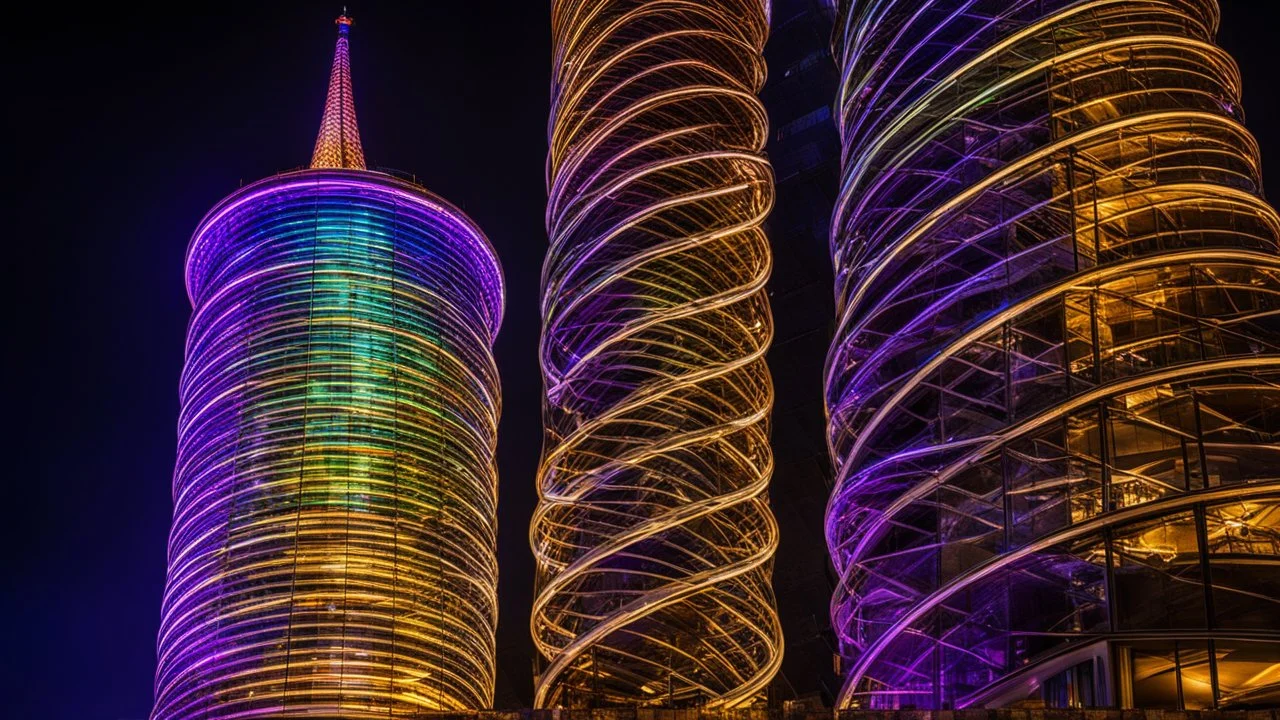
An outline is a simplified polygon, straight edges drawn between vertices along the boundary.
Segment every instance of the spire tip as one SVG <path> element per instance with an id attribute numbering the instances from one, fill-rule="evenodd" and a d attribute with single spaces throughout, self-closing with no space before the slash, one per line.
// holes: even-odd
<path id="1" fill-rule="evenodd" d="M 349 61 L 348 33 L 353 21 L 344 6 L 342 15 L 335 21 L 339 30 L 320 129 L 313 152 L 311 168 L 334 168 L 365 169 L 366 165 L 356 120 Z"/>

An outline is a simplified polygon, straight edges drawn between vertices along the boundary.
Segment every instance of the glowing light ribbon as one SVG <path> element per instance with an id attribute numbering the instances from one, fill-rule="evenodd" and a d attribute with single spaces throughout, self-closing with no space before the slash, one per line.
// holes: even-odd
<path id="1" fill-rule="evenodd" d="M 544 267 L 541 359 L 546 385 L 546 440 L 531 540 L 540 571 L 531 629 L 546 663 L 537 681 L 536 706 L 700 704 L 725 708 L 754 702 L 780 665 L 781 635 L 769 580 L 778 531 L 766 499 L 772 461 L 767 432 L 772 390 L 764 357 L 773 330 L 764 287 L 770 268 L 769 249 L 761 225 L 773 202 L 773 177 L 763 153 L 767 119 L 756 96 L 765 74 L 761 53 L 768 27 L 768 7 L 758 0 L 588 2 L 565 0 L 553 4 L 555 54 L 547 224 L 552 244 Z"/>

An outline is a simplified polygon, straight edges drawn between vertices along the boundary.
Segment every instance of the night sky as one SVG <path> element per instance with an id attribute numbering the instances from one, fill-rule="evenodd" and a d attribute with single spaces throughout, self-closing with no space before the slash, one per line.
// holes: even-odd
<path id="1" fill-rule="evenodd" d="M 190 234 L 207 209 L 241 184 L 308 163 L 323 104 L 339 4 L 275 2 L 211 5 L 179 15 L 147 13 L 126 3 L 102 4 L 87 13 L 53 2 L 54 10 L 27 8 L 6 17 L 4 91 L 8 177 L 3 238 L 8 306 L 6 413 L 9 417 L 5 570 L 0 599 L 5 625 L 5 688 L 0 715 L 17 719 L 137 720 L 149 713 L 165 559 L 184 334 L 190 309 L 183 285 L 183 257 Z M 497 345 L 504 404 L 499 447 L 501 608 L 497 707 L 523 707 L 531 701 L 532 645 L 528 635 L 533 563 L 526 539 L 541 437 L 537 347 L 539 270 L 546 245 L 543 218 L 550 52 L 548 4 L 539 0 L 446 3 L 354 3 L 352 58 L 357 113 L 369 166 L 413 172 L 425 187 L 459 205 L 484 229 L 498 251 L 507 279 L 506 315 Z M 1248 126 L 1261 139 L 1269 187 L 1280 189 L 1280 122 L 1271 2 L 1224 0 L 1221 42 L 1242 65 Z M 826 554 L 820 542 L 805 548 L 784 536 L 782 554 Z M 781 514 L 793 494 L 773 493 Z"/>

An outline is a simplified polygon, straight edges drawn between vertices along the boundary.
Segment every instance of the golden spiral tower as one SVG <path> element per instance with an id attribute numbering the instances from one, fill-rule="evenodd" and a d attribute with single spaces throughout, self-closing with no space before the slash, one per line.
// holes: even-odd
<path id="1" fill-rule="evenodd" d="M 768 30 L 768 8 L 764 0 L 617 0 L 562 0 L 553 4 L 554 59 L 547 223 L 551 246 L 544 266 L 541 359 L 544 375 L 546 436 L 531 541 L 539 568 L 531 630 L 545 662 L 537 679 L 538 707 L 618 704 L 740 706 L 757 699 L 779 666 L 783 648 L 769 576 L 778 533 L 766 496 L 773 461 L 767 438 L 772 389 L 764 357 L 773 330 L 764 287 L 772 261 L 762 223 L 773 203 L 773 175 L 763 154 L 767 117 L 756 95 L 766 76 L 761 52 Z"/>
<path id="2" fill-rule="evenodd" d="M 1280 588 L 1275 569 L 1280 562 L 1280 220 L 1262 197 L 1258 147 L 1243 125 L 1236 64 L 1213 41 L 1219 15 L 1213 0 L 869 0 L 843 5 L 836 41 L 843 79 L 837 104 L 843 147 L 842 183 L 831 228 L 839 324 L 827 364 L 828 438 L 837 475 L 825 527 L 839 582 L 831 610 L 846 669 L 840 707 L 990 708 L 1030 699 L 1051 705 L 1192 708 L 1273 706 L 1280 698 Z"/>

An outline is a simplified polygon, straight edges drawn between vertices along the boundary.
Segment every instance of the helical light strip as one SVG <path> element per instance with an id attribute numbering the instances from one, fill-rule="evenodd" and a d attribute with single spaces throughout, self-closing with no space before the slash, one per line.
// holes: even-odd
<path id="1" fill-rule="evenodd" d="M 544 267 L 541 359 L 545 381 L 545 445 L 531 539 L 538 565 L 538 590 L 530 629 L 546 662 L 537 681 L 536 706 L 705 704 L 726 709 L 755 701 L 779 666 L 783 647 L 769 578 L 778 532 L 766 496 L 773 461 L 767 439 L 772 390 L 764 358 L 773 330 L 764 286 L 770 270 L 770 250 L 761 226 L 773 202 L 772 173 L 762 153 L 768 122 L 756 95 L 766 75 L 761 53 L 768 29 L 767 5 L 759 0 L 624 0 L 613 2 L 562 0 L 553 4 L 554 65 L 547 222 L 551 245 Z"/>

